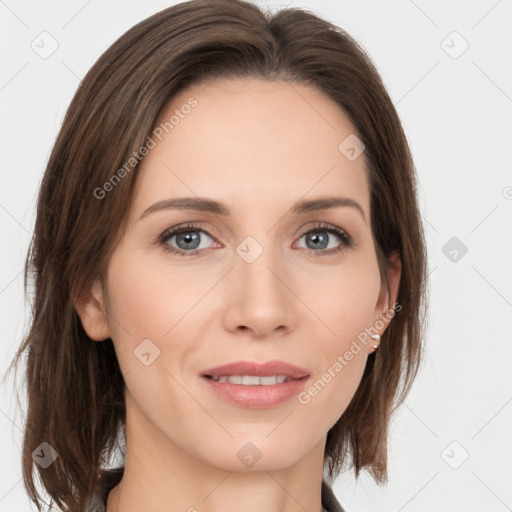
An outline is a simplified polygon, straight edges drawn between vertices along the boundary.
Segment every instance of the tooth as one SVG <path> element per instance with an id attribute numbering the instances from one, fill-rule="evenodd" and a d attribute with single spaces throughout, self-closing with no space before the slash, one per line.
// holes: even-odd
<path id="1" fill-rule="evenodd" d="M 241 384 L 246 385 L 260 385 L 260 377 L 256 376 L 252 376 L 244 375 L 242 378 Z"/>
<path id="2" fill-rule="evenodd" d="M 221 382 L 229 382 L 234 384 L 249 385 L 273 385 L 291 381 L 292 379 L 283 375 L 265 376 L 263 377 L 247 375 L 243 375 L 241 376 L 224 376 L 212 377 L 214 381 Z"/>

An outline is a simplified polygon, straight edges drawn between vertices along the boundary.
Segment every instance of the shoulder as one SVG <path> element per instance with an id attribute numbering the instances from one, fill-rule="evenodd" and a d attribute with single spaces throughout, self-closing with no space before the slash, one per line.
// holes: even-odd
<path id="1" fill-rule="evenodd" d="M 346 512 L 345 510 L 338 501 L 329 483 L 324 479 L 322 481 L 321 497 L 322 505 L 326 512 Z"/>
<path id="2" fill-rule="evenodd" d="M 124 471 L 124 467 L 118 467 L 120 468 L 106 469 L 101 471 L 100 477 L 97 489 L 95 494 L 83 512 L 105 512 L 106 508 L 106 503 L 108 495 L 111 489 L 117 485 L 121 479 Z"/>

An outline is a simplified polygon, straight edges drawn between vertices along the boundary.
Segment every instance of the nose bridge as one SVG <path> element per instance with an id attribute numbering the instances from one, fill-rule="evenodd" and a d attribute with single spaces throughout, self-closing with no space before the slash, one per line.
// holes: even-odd
<path id="1" fill-rule="evenodd" d="M 266 296 L 266 300 L 274 300 L 279 298 L 284 294 L 282 282 L 275 275 L 282 271 L 283 266 L 279 263 L 279 249 L 272 239 L 272 235 L 268 235 L 264 237 L 260 234 L 257 239 L 253 236 L 248 236 L 237 245 L 236 250 L 237 256 L 235 266 L 235 271 L 236 279 L 238 279 L 243 283 L 243 287 L 250 291 L 256 297 L 257 295 Z"/>
<path id="2" fill-rule="evenodd" d="M 233 280 L 232 295 L 228 300 L 229 305 L 227 318 L 231 328 L 243 326 L 250 329 L 259 335 L 268 334 L 278 328 L 289 327 L 292 320 L 290 302 L 292 295 L 289 289 L 285 286 L 286 278 L 279 249 L 273 241 L 273 237 L 271 233 L 267 236 L 258 235 L 259 240 L 254 236 L 248 236 L 240 242 L 235 249 L 236 253 L 231 279 Z"/>

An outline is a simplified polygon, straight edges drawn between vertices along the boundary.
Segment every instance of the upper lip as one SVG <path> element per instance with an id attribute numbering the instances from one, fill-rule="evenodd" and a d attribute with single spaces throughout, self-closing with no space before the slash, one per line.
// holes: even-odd
<path id="1" fill-rule="evenodd" d="M 202 376 L 209 376 L 213 377 L 243 375 L 259 376 L 262 377 L 267 376 L 282 375 L 291 378 L 298 379 L 309 376 L 309 372 L 305 369 L 279 360 L 272 360 L 264 363 L 260 363 L 248 361 L 239 361 L 222 365 L 203 371 Z"/>

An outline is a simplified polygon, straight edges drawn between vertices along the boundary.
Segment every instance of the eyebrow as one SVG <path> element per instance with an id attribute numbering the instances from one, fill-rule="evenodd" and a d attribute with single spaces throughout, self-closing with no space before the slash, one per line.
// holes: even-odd
<path id="1" fill-rule="evenodd" d="M 154 212 L 168 209 L 187 210 L 211 213 L 216 215 L 229 216 L 230 212 L 229 208 L 223 203 L 211 199 L 200 197 L 180 197 L 159 201 L 148 207 L 142 214 L 139 220 Z M 361 215 L 366 224 L 366 219 L 364 210 L 356 201 L 348 197 L 330 196 L 323 196 L 318 198 L 307 200 L 303 199 L 296 202 L 291 209 L 292 214 L 298 215 L 313 211 L 331 209 L 339 207 L 351 207 L 356 209 Z"/>

